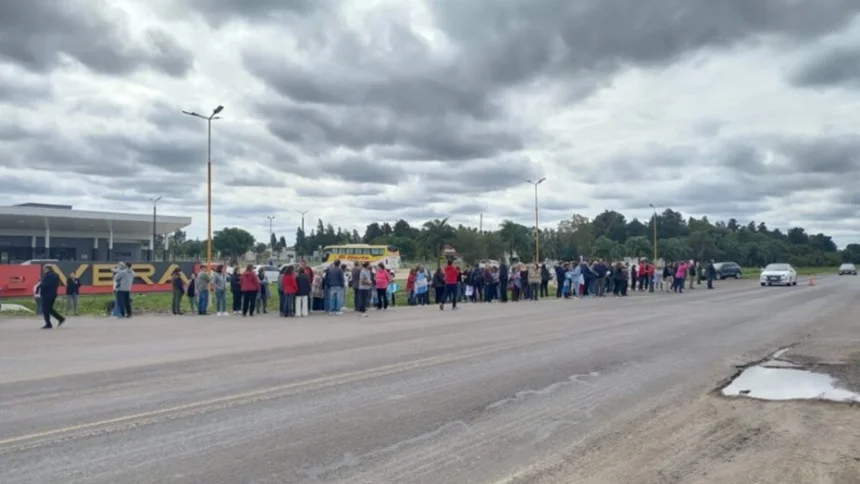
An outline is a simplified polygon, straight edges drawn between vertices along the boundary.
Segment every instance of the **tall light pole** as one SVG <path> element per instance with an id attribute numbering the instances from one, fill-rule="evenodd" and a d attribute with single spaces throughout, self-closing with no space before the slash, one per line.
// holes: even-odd
<path id="1" fill-rule="evenodd" d="M 540 239 L 539 234 L 539 228 L 538 205 L 538 186 L 546 180 L 546 177 L 544 177 L 535 182 L 530 180 L 525 180 L 530 184 L 534 185 L 535 197 L 535 242 L 536 246 L 535 251 L 535 263 L 539 264 L 540 259 L 539 244 Z"/>
<path id="2" fill-rule="evenodd" d="M 295 212 L 301 215 L 301 226 L 303 237 L 306 237 L 305 230 L 305 215 L 310 211 L 297 211 Z M 299 247 L 296 247 L 297 251 L 297 255 L 301 255 L 303 256 L 305 254 L 298 254 L 298 251 Z"/>
<path id="3" fill-rule="evenodd" d="M 218 105 L 209 116 L 204 116 L 194 112 L 182 111 L 183 114 L 203 119 L 207 121 L 208 144 L 207 153 L 207 267 L 207 271 L 211 271 L 212 245 L 212 174 L 211 151 L 211 123 L 213 119 L 221 119 L 217 115 L 224 109 L 222 105 Z"/>
<path id="4" fill-rule="evenodd" d="M 273 253 L 275 249 L 274 245 L 274 241 L 272 239 L 273 231 L 273 227 L 272 225 L 275 218 L 275 216 L 267 216 L 268 222 L 269 220 L 270 238 L 270 247 Z"/>
<path id="5" fill-rule="evenodd" d="M 653 210 L 653 247 L 654 257 L 653 264 L 657 265 L 658 255 L 658 249 L 657 226 L 657 207 L 652 204 L 648 204 Z"/>
<path id="6" fill-rule="evenodd" d="M 163 198 L 160 196 L 156 198 L 149 198 L 153 205 L 153 213 L 152 236 L 152 242 L 150 254 L 150 262 L 155 262 L 155 254 L 156 236 L 157 228 L 156 230 L 157 216 L 157 203 Z"/>

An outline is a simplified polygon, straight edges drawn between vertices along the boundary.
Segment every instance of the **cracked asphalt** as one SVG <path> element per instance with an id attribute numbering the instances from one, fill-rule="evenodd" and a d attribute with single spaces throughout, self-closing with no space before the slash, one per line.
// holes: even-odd
<path id="1" fill-rule="evenodd" d="M 464 304 L 457 312 L 436 308 L 398 308 L 361 319 L 352 314 L 287 320 L 274 317 L 138 317 L 128 321 L 99 318 L 73 318 L 60 330 L 40 331 L 36 319 L 0 320 L 0 483 L 62 483 L 378 483 L 527 482 L 563 460 L 575 459 L 576 446 L 611 433 L 624 433 L 629 422 L 648 418 L 649 412 L 675 399 L 708 393 L 742 361 L 753 361 L 801 338 L 859 296 L 860 278 L 822 277 L 815 286 L 760 288 L 756 281 L 724 281 L 712 292 L 701 286 L 684 294 L 638 294 L 622 299 L 526 302 L 511 304 Z"/>

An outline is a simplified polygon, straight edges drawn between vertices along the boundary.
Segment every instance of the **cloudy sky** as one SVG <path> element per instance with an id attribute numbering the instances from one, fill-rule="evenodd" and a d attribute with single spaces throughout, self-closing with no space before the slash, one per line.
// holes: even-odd
<path id="1" fill-rule="evenodd" d="M 164 196 L 161 212 L 194 216 L 190 236 L 205 236 L 206 122 L 181 114 L 182 109 L 208 114 L 221 103 L 223 118 L 213 122 L 214 227 L 242 226 L 263 239 L 268 237 L 268 215 L 275 215 L 275 231 L 291 240 L 303 210 L 309 217 L 360 230 L 371 221 L 424 220 L 450 216 L 453 223 L 492 226 L 507 218 L 531 224 L 534 192 L 524 179 L 547 176 L 540 188 L 542 223 L 554 223 L 576 212 L 592 217 L 606 208 L 648 218 L 651 203 L 697 217 L 764 221 L 771 227 L 801 226 L 833 235 L 839 245 L 860 240 L 860 1 L 852 0 L 291 0 L 32 0 L 0 3 L 0 204 L 28 202 L 67 203 L 81 209 L 147 212 L 150 197 Z"/>

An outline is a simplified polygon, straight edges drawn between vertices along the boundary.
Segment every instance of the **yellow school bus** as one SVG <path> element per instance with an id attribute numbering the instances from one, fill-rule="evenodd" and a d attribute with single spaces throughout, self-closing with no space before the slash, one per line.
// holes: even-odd
<path id="1" fill-rule="evenodd" d="M 400 254 L 399 249 L 393 246 L 381 245 L 357 244 L 345 244 L 343 245 L 337 245 L 327 246 L 323 248 L 322 259 L 323 266 L 327 266 L 337 260 L 344 262 L 357 263 L 370 262 L 373 264 L 383 263 L 388 268 L 399 268 L 400 264 Z"/>

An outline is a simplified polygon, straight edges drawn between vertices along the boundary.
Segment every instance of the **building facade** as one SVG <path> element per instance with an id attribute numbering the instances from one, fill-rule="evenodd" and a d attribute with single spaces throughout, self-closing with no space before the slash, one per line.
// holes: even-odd
<path id="1" fill-rule="evenodd" d="M 169 234 L 191 225 L 191 218 L 170 216 L 72 210 L 71 206 L 36 204 L 22 204 L 11 206 L 0 206 L 0 264 L 15 264 L 34 259 L 49 259 L 63 261 L 116 261 L 120 260 L 137 261 L 148 260 L 151 256 L 154 243 L 153 234 Z"/>

